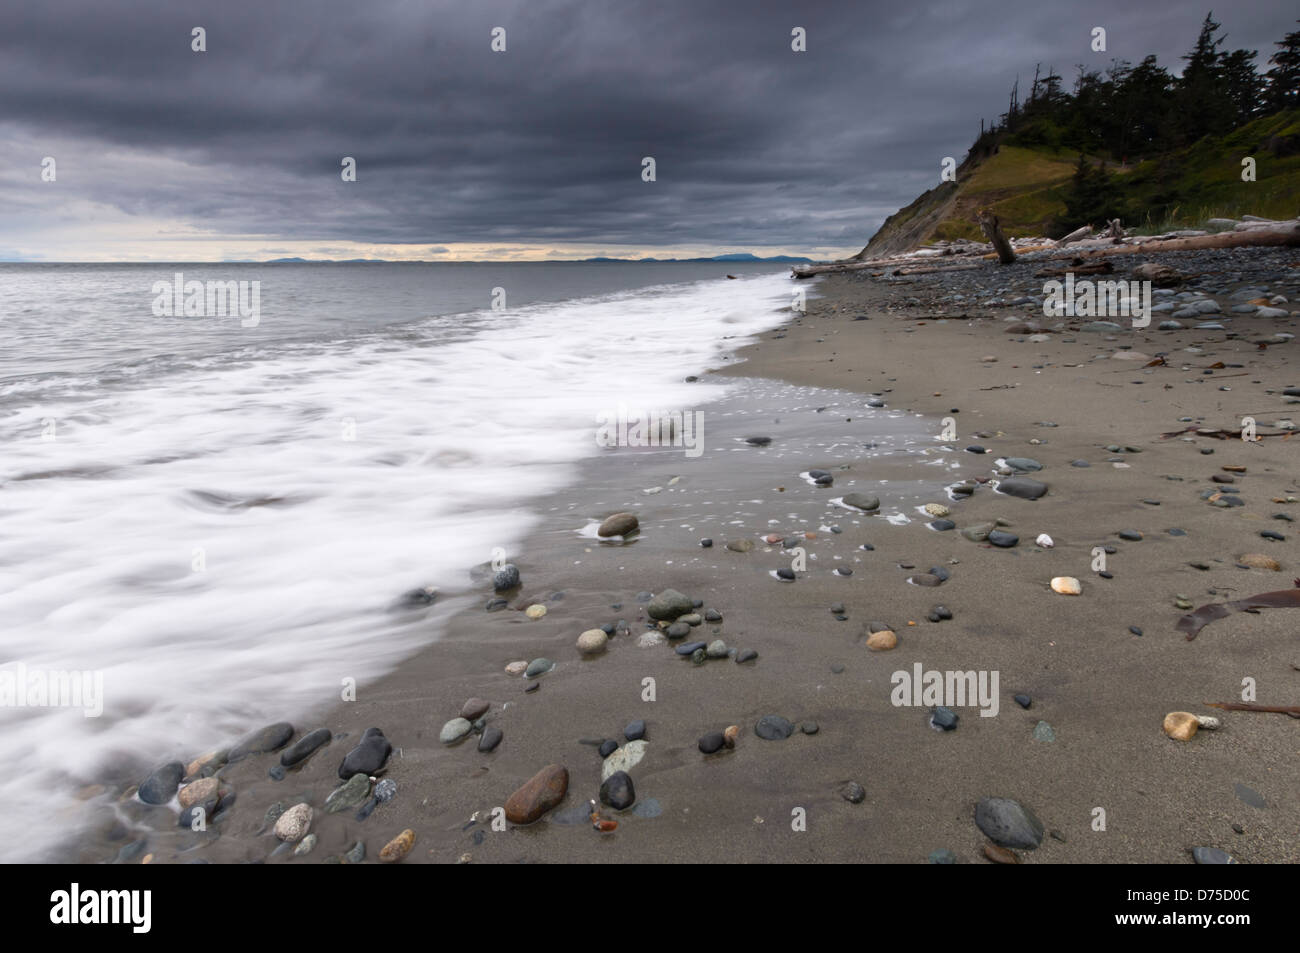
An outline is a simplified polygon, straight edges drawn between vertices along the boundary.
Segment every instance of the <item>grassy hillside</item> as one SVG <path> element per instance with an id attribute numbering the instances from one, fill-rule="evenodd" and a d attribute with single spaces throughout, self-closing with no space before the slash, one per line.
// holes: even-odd
<path id="1" fill-rule="evenodd" d="M 1105 165 L 1117 194 L 1124 226 L 1150 232 L 1201 225 L 1207 218 L 1247 215 L 1289 219 L 1300 214 L 1300 110 L 1291 110 L 1252 122 L 1221 137 L 1207 136 L 1189 148 L 1126 167 L 1109 161 Z M 957 183 L 946 183 L 927 192 L 885 222 L 859 257 L 873 257 L 902 251 L 942 239 L 984 240 L 975 219 L 979 208 L 990 207 L 997 214 L 1008 236 L 1062 235 L 1066 202 L 1079 154 L 1067 149 L 1028 145 L 1036 137 L 1031 129 L 1003 139 L 986 158 L 970 157 L 958 171 Z M 1256 159 L 1256 182 L 1241 181 L 1241 160 L 1247 155 Z"/>

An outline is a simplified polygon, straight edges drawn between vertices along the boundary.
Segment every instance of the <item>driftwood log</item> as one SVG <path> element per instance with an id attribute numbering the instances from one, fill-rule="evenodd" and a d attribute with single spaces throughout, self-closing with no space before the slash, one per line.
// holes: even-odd
<path id="1" fill-rule="evenodd" d="M 979 223 L 981 228 L 996 252 L 1000 263 L 1004 265 L 1014 263 L 1017 259 L 1009 241 L 1002 233 L 997 216 L 987 209 L 979 211 Z"/>
<path id="2" fill-rule="evenodd" d="M 1056 242 L 1057 247 L 1063 246 L 1091 235 L 1092 229 L 1091 225 L 1085 225 L 1064 236 Z"/>
<path id="3" fill-rule="evenodd" d="M 1259 228 L 1238 232 L 1231 232 L 1182 238 L 1132 243 L 1094 249 L 1086 249 L 1050 256 L 1054 258 L 1067 256 L 1085 258 L 1091 258 L 1119 254 L 1243 247 L 1257 247 L 1300 246 L 1300 223 L 1289 223 L 1279 228 Z"/>

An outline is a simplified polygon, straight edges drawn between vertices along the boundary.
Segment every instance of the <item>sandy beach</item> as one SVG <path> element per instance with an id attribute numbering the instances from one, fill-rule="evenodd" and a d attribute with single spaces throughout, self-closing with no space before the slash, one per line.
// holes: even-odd
<path id="1" fill-rule="evenodd" d="M 1295 574 L 1296 442 L 1274 435 L 1253 442 L 1169 433 L 1193 426 L 1238 431 L 1248 415 L 1269 435 L 1296 414 L 1295 320 L 1231 312 L 1242 287 L 1298 300 L 1294 252 L 1240 251 L 1158 259 L 1193 276 L 1174 292 L 1219 302 L 1225 329 L 1088 329 L 1091 318 L 1043 318 L 1040 300 L 1011 305 L 1022 286 L 1043 285 L 1030 262 L 964 277 L 979 293 L 936 279 L 843 274 L 818 280 L 807 307 L 712 372 L 736 383 L 727 399 L 703 407 L 704 453 L 692 459 L 679 448 L 611 448 L 585 466 L 581 485 L 545 500 L 540 527 L 510 559 L 523 580 L 492 612 L 492 568 L 484 565 L 478 588 L 412 610 L 447 624 L 445 634 L 386 678 L 358 686 L 354 702 L 323 690 L 320 709 L 270 751 L 190 765 L 202 752 L 158 752 L 188 765 L 186 779 L 217 778 L 202 789 L 215 818 L 204 832 L 177 826 L 177 806 L 146 806 L 134 795 L 141 777 L 112 779 L 86 794 L 97 819 L 68 859 L 99 862 L 357 862 L 371 862 L 405 829 L 415 835 L 403 862 L 798 862 L 985 863 L 989 839 L 973 819 L 981 798 L 1012 798 L 1042 822 L 1041 843 L 1013 853 L 1023 863 L 1188 863 L 1195 847 L 1218 848 L 1244 864 L 1300 862 L 1299 723 L 1285 714 L 1212 710 L 1204 703 L 1242 701 L 1243 680 L 1253 680 L 1259 704 L 1294 705 L 1300 674 L 1294 618 L 1285 608 L 1229 615 L 1188 641 L 1175 627 L 1186 608 L 1290 587 Z M 894 705 L 893 675 L 915 669 L 996 676 L 996 705 L 955 707 L 956 729 L 935 728 L 930 704 Z M 375 726 L 394 748 L 376 778 L 396 782 L 396 795 L 375 805 L 367 783 L 337 812 L 326 811 L 344 756 Z M 589 802 L 600 797 L 603 741 L 628 748 L 624 727 L 644 720 L 631 807 L 599 809 L 617 830 L 593 830 Z M 565 797 L 533 824 L 494 823 L 494 810 L 548 764 L 568 769 Z M 722 618 L 668 640 L 646 613 L 649 598 L 673 588 Z M 272 833 L 280 812 L 302 802 L 313 808 L 311 849 L 298 853 Z M 1047 484 L 1038 500 L 996 492 L 1003 458 L 1029 459 L 1023 478 Z M 1168 712 L 1218 717 L 1222 726 L 1176 742 L 1161 729 Z M 438 738 L 471 698 L 489 703 L 478 726 L 453 745 Z M 332 738 L 297 766 L 278 769 L 285 746 L 322 727 Z M 593 527 L 619 511 L 636 515 L 640 531 L 623 540 L 599 540 Z M 733 654 L 696 663 L 675 646 L 719 638 Z M 580 633 L 605 626 L 614 633 L 601 653 L 585 656 L 574 645 Z M 537 679 L 506 674 L 507 664 L 544 658 L 555 666 Z M 962 533 L 988 524 L 1019 539 L 1005 549 Z M 766 741 L 754 729 L 769 714 L 789 721 L 790 737 Z M 702 754 L 701 737 L 738 726 L 734 747 Z M 878 496 L 880 509 L 867 513 L 836 501 L 851 493 Z M 896 648 L 874 651 L 867 637 L 882 627 L 896 632 Z M 953 529 L 933 529 L 925 504 L 946 508 Z M 1246 553 L 1275 559 L 1279 570 L 1238 565 Z M 1079 596 L 1054 593 L 1053 577 L 1078 579 Z M 502 732 L 494 751 L 477 750 L 486 730 Z M 827 470 L 831 485 L 817 486 L 808 471 Z M 1224 488 L 1244 505 L 1216 505 Z"/>

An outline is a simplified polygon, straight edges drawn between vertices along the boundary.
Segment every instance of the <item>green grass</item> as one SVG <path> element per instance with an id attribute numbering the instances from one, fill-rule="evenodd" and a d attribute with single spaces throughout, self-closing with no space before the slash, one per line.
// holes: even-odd
<path id="1" fill-rule="evenodd" d="M 1221 136 L 1208 137 L 1185 149 L 1112 172 L 1122 200 L 1124 225 L 1140 234 L 1155 234 L 1179 228 L 1201 227 L 1208 218 L 1240 218 L 1244 213 L 1286 220 L 1300 215 L 1300 110 L 1292 110 L 1255 121 Z M 999 151 L 959 178 L 952 213 L 920 240 L 924 242 L 959 239 L 985 240 L 975 218 L 979 208 L 989 207 L 998 215 L 1005 232 L 1014 237 L 1045 235 L 1049 224 L 1065 211 L 1064 199 L 1079 153 L 1046 145 L 1037 147 L 1004 143 Z M 882 230 L 895 229 L 947 198 L 952 185 L 928 192 L 895 215 Z M 1252 155 L 1256 161 L 1256 182 L 1241 182 L 1241 158 Z M 1294 151 L 1292 155 L 1276 154 L 1269 144 L 1280 145 L 1276 152 Z"/>

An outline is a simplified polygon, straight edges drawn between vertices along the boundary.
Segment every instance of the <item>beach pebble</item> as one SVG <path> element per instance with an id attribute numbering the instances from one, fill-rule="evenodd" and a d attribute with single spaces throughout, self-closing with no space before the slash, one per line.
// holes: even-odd
<path id="1" fill-rule="evenodd" d="M 983 848 L 983 852 L 986 858 L 994 863 L 1012 865 L 1020 863 L 1020 858 L 1012 851 L 1003 847 L 991 844 L 986 844 Z"/>
<path id="2" fill-rule="evenodd" d="M 444 744 L 451 744 L 457 742 L 471 732 L 472 726 L 471 722 L 464 718 L 457 717 L 445 723 L 440 732 L 439 740 Z"/>
<path id="3" fill-rule="evenodd" d="M 274 834 L 278 839 L 287 843 L 295 843 L 305 836 L 309 829 L 313 819 L 313 811 L 310 805 L 303 803 L 298 803 L 279 816 L 274 825 Z"/>
<path id="4" fill-rule="evenodd" d="M 1195 735 L 1199 727 L 1199 721 L 1195 715 L 1187 712 L 1175 711 L 1166 715 L 1163 722 L 1163 730 L 1169 737 L 1179 741 L 1188 741 Z"/>
<path id="5" fill-rule="evenodd" d="M 984 797 L 977 803 L 975 814 L 975 821 L 980 830 L 996 844 L 1005 848 L 1036 849 L 1041 843 L 1044 832 L 1044 826 L 1031 810 L 1012 799 L 993 797 Z"/>
<path id="6" fill-rule="evenodd" d="M 1051 581 L 1051 588 L 1056 592 L 1060 594 L 1077 596 L 1081 594 L 1081 583 L 1077 578 L 1064 576 L 1054 577 Z"/>
<path id="7" fill-rule="evenodd" d="M 184 775 L 185 766 L 179 762 L 170 762 L 155 769 L 139 786 L 137 794 L 140 800 L 147 804 L 158 805 L 167 804 L 175 795 Z"/>
<path id="8" fill-rule="evenodd" d="M 608 637 L 602 629 L 590 629 L 580 634 L 577 639 L 576 646 L 579 652 L 585 655 L 595 654 L 605 650 Z"/>
<path id="9" fill-rule="evenodd" d="M 746 538 L 733 540 L 726 543 L 726 548 L 734 552 L 745 553 L 751 551 L 754 546 L 753 540 Z"/>
<path id="10" fill-rule="evenodd" d="M 370 781 L 368 776 L 362 772 L 353 775 L 340 786 L 335 789 L 326 797 L 325 806 L 326 813 L 331 814 L 340 812 L 362 804 L 370 795 Z"/>
<path id="11" fill-rule="evenodd" d="M 377 774 L 383 767 L 392 751 L 392 747 L 380 729 L 372 727 L 366 730 L 357 746 L 347 753 L 340 766 L 338 774 L 341 779 L 346 780 L 358 773 L 369 775 Z"/>
<path id="12" fill-rule="evenodd" d="M 1026 477 L 1017 476 L 1001 481 L 996 488 L 999 493 L 1027 500 L 1035 500 L 1040 498 L 1048 492 L 1048 486 L 1042 482 Z"/>
<path id="13" fill-rule="evenodd" d="M 1209 847 L 1194 847 L 1191 851 L 1195 864 L 1202 865 L 1235 864 L 1235 859 L 1229 854 L 1221 849 Z"/>
<path id="14" fill-rule="evenodd" d="M 1053 538 L 1046 534 L 1040 534 L 1035 541 L 1036 545 L 1046 549 L 1053 548 L 1054 544 Z"/>
<path id="15" fill-rule="evenodd" d="M 722 658 L 728 656 L 728 648 L 723 640 L 717 639 L 709 642 L 705 649 L 707 657 L 712 658 Z"/>
<path id="16" fill-rule="evenodd" d="M 494 573 L 493 580 L 493 587 L 495 592 L 507 592 L 521 585 L 521 577 L 518 568 L 513 564 L 505 564 L 502 568 Z"/>
<path id="17" fill-rule="evenodd" d="M 397 783 L 390 779 L 383 779 L 378 782 L 374 789 L 374 796 L 377 801 L 381 803 L 386 803 L 392 800 L 395 796 L 397 792 Z"/>
<path id="18" fill-rule="evenodd" d="M 704 621 L 711 623 L 719 623 L 723 621 L 721 613 L 714 609 L 707 609 L 704 615 Z"/>
<path id="19" fill-rule="evenodd" d="M 757 650 L 747 649 L 745 650 L 740 650 L 736 656 L 735 660 L 738 664 L 752 661 L 758 658 Z"/>
<path id="20" fill-rule="evenodd" d="M 765 715 L 758 720 L 755 726 L 755 733 L 764 740 L 785 740 L 794 732 L 794 725 L 786 719 L 777 715 Z"/>
<path id="21" fill-rule="evenodd" d="M 949 515 L 949 509 L 941 504 L 935 503 L 926 503 L 923 508 L 926 513 L 933 517 L 945 517 Z"/>
<path id="22" fill-rule="evenodd" d="M 927 862 L 931 864 L 950 865 L 956 863 L 956 856 L 954 852 L 946 848 L 940 848 L 930 853 L 927 858 Z"/>
<path id="23" fill-rule="evenodd" d="M 896 647 L 898 643 L 897 635 L 891 630 L 886 629 L 869 633 L 866 643 L 869 650 L 876 651 L 887 651 Z"/>
<path id="24" fill-rule="evenodd" d="M 624 729 L 624 736 L 627 741 L 635 741 L 643 739 L 646 733 L 646 724 L 644 720 L 636 720 L 627 724 Z"/>
<path id="25" fill-rule="evenodd" d="M 526 617 L 531 620 L 539 620 L 547 614 L 547 609 L 544 605 L 538 604 L 532 604 L 527 607 L 525 611 Z"/>
<path id="26" fill-rule="evenodd" d="M 626 771 L 618 771 L 603 780 L 599 792 L 600 801 L 604 804 L 617 810 L 623 810 L 631 806 L 635 801 L 636 797 L 633 783 L 631 778 Z"/>
<path id="27" fill-rule="evenodd" d="M 1211 716 L 1196 716 L 1199 728 L 1203 730 L 1216 730 L 1220 728 L 1221 724 L 1218 718 Z"/>
<path id="28" fill-rule="evenodd" d="M 181 788 L 178 794 L 178 801 L 181 808 L 186 809 L 198 804 L 216 797 L 220 783 L 218 779 L 213 777 L 198 780 Z"/>
<path id="29" fill-rule="evenodd" d="M 880 502 L 878 497 L 857 493 L 849 493 L 842 497 L 842 502 L 847 506 L 855 508 L 864 511 L 873 511 L 879 508 Z"/>
<path id="30" fill-rule="evenodd" d="M 861 803 L 865 800 L 866 794 L 865 790 L 862 785 L 855 781 L 849 781 L 841 790 L 841 796 L 850 803 L 857 804 Z"/>
<path id="31" fill-rule="evenodd" d="M 292 767 L 303 761 L 319 748 L 331 741 L 332 735 L 328 728 L 319 728 L 305 735 L 282 753 L 279 762 L 285 767 Z"/>
<path id="32" fill-rule="evenodd" d="M 644 758 L 649 744 L 644 740 L 630 741 L 605 759 L 602 765 L 602 781 L 617 771 L 629 771 Z"/>
<path id="33" fill-rule="evenodd" d="M 632 513 L 622 512 L 607 517 L 600 525 L 597 531 L 598 536 L 604 538 L 619 536 L 625 536 L 635 531 L 639 528 L 638 518 Z"/>
<path id="34" fill-rule="evenodd" d="M 719 731 L 711 731 L 700 737 L 697 743 L 698 748 L 704 755 L 715 753 L 723 747 L 725 743 L 725 737 L 723 732 Z"/>
<path id="35" fill-rule="evenodd" d="M 230 751 L 228 762 L 233 763 L 249 755 L 275 751 L 287 744 L 294 734 L 294 728 L 290 723 L 282 722 L 270 725 L 246 737 Z"/>
<path id="36" fill-rule="evenodd" d="M 653 597 L 647 605 L 647 613 L 651 619 L 659 621 L 671 621 L 682 615 L 692 612 L 695 607 L 692 599 L 672 588 L 664 590 Z"/>
<path id="37" fill-rule="evenodd" d="M 1016 694 L 1014 697 L 1014 701 L 1023 709 L 1027 709 L 1031 707 L 1032 701 L 1031 697 L 1026 694 Z"/>
<path id="38" fill-rule="evenodd" d="M 1273 571 L 1280 571 L 1281 567 L 1277 561 L 1266 555 L 1255 553 L 1249 553 L 1241 556 L 1238 561 L 1242 564 L 1251 568 L 1263 569 Z"/>
<path id="39" fill-rule="evenodd" d="M 938 706 L 933 709 L 929 722 L 931 727 L 944 731 L 950 731 L 955 730 L 960 717 L 950 709 L 944 706 Z"/>
<path id="40" fill-rule="evenodd" d="M 524 674 L 528 667 L 529 662 L 522 660 L 516 660 L 507 664 L 505 668 L 505 673 L 512 676 L 520 676 Z"/>
<path id="41" fill-rule="evenodd" d="M 666 627 L 664 631 L 666 635 L 669 639 L 674 639 L 683 638 L 689 634 L 691 630 L 691 626 L 687 623 L 683 622 L 676 622 Z"/>
<path id="42" fill-rule="evenodd" d="M 385 845 L 379 853 L 380 862 L 389 863 L 398 862 L 409 853 L 414 844 L 416 836 L 414 831 L 408 828 L 404 830 Z"/>
<path id="43" fill-rule="evenodd" d="M 550 671 L 554 668 L 554 663 L 550 660 L 544 657 L 540 657 L 531 661 L 527 666 L 524 673 L 525 677 L 530 678 L 535 678 Z"/>
<path id="44" fill-rule="evenodd" d="M 477 746 L 479 752 L 487 753 L 493 751 L 500 743 L 503 737 L 503 733 L 501 729 L 494 725 L 489 725 L 484 728 Z"/>
<path id="45" fill-rule="evenodd" d="M 778 579 L 788 582 L 795 581 L 796 575 L 792 569 L 785 567 L 783 567 L 776 570 L 776 575 Z"/>
<path id="46" fill-rule="evenodd" d="M 723 738 L 725 746 L 729 749 L 734 748 L 740 732 L 740 727 L 737 725 L 731 725 L 726 728 L 723 733 Z"/>
<path id="47" fill-rule="evenodd" d="M 1129 529 L 1118 531 L 1119 538 L 1128 541 L 1139 541 L 1143 539 L 1143 535 L 1140 531 Z"/>
<path id="48" fill-rule="evenodd" d="M 1055 742 L 1055 736 L 1054 730 L 1048 722 L 1040 720 L 1036 725 L 1031 736 L 1035 739 L 1042 742 Z"/>
<path id="49" fill-rule="evenodd" d="M 567 792 L 569 777 L 567 769 L 561 765 L 553 764 L 543 768 L 510 796 L 505 803 L 506 818 L 510 823 L 523 825 L 532 823 L 561 802 Z"/>
<path id="50" fill-rule="evenodd" d="M 309 833 L 298 844 L 293 851 L 294 856 L 304 856 L 312 851 L 318 843 L 318 836 L 314 833 Z"/>
<path id="51" fill-rule="evenodd" d="M 1000 530 L 995 529 L 989 532 L 987 538 L 987 542 L 995 547 L 1004 548 L 1011 548 L 1016 546 L 1019 541 L 1018 535 Z"/>
<path id="52" fill-rule="evenodd" d="M 1023 472 L 1035 472 L 1043 469 L 1043 464 L 1033 458 L 1009 457 L 1004 460 L 1006 466 L 1016 471 Z"/>

